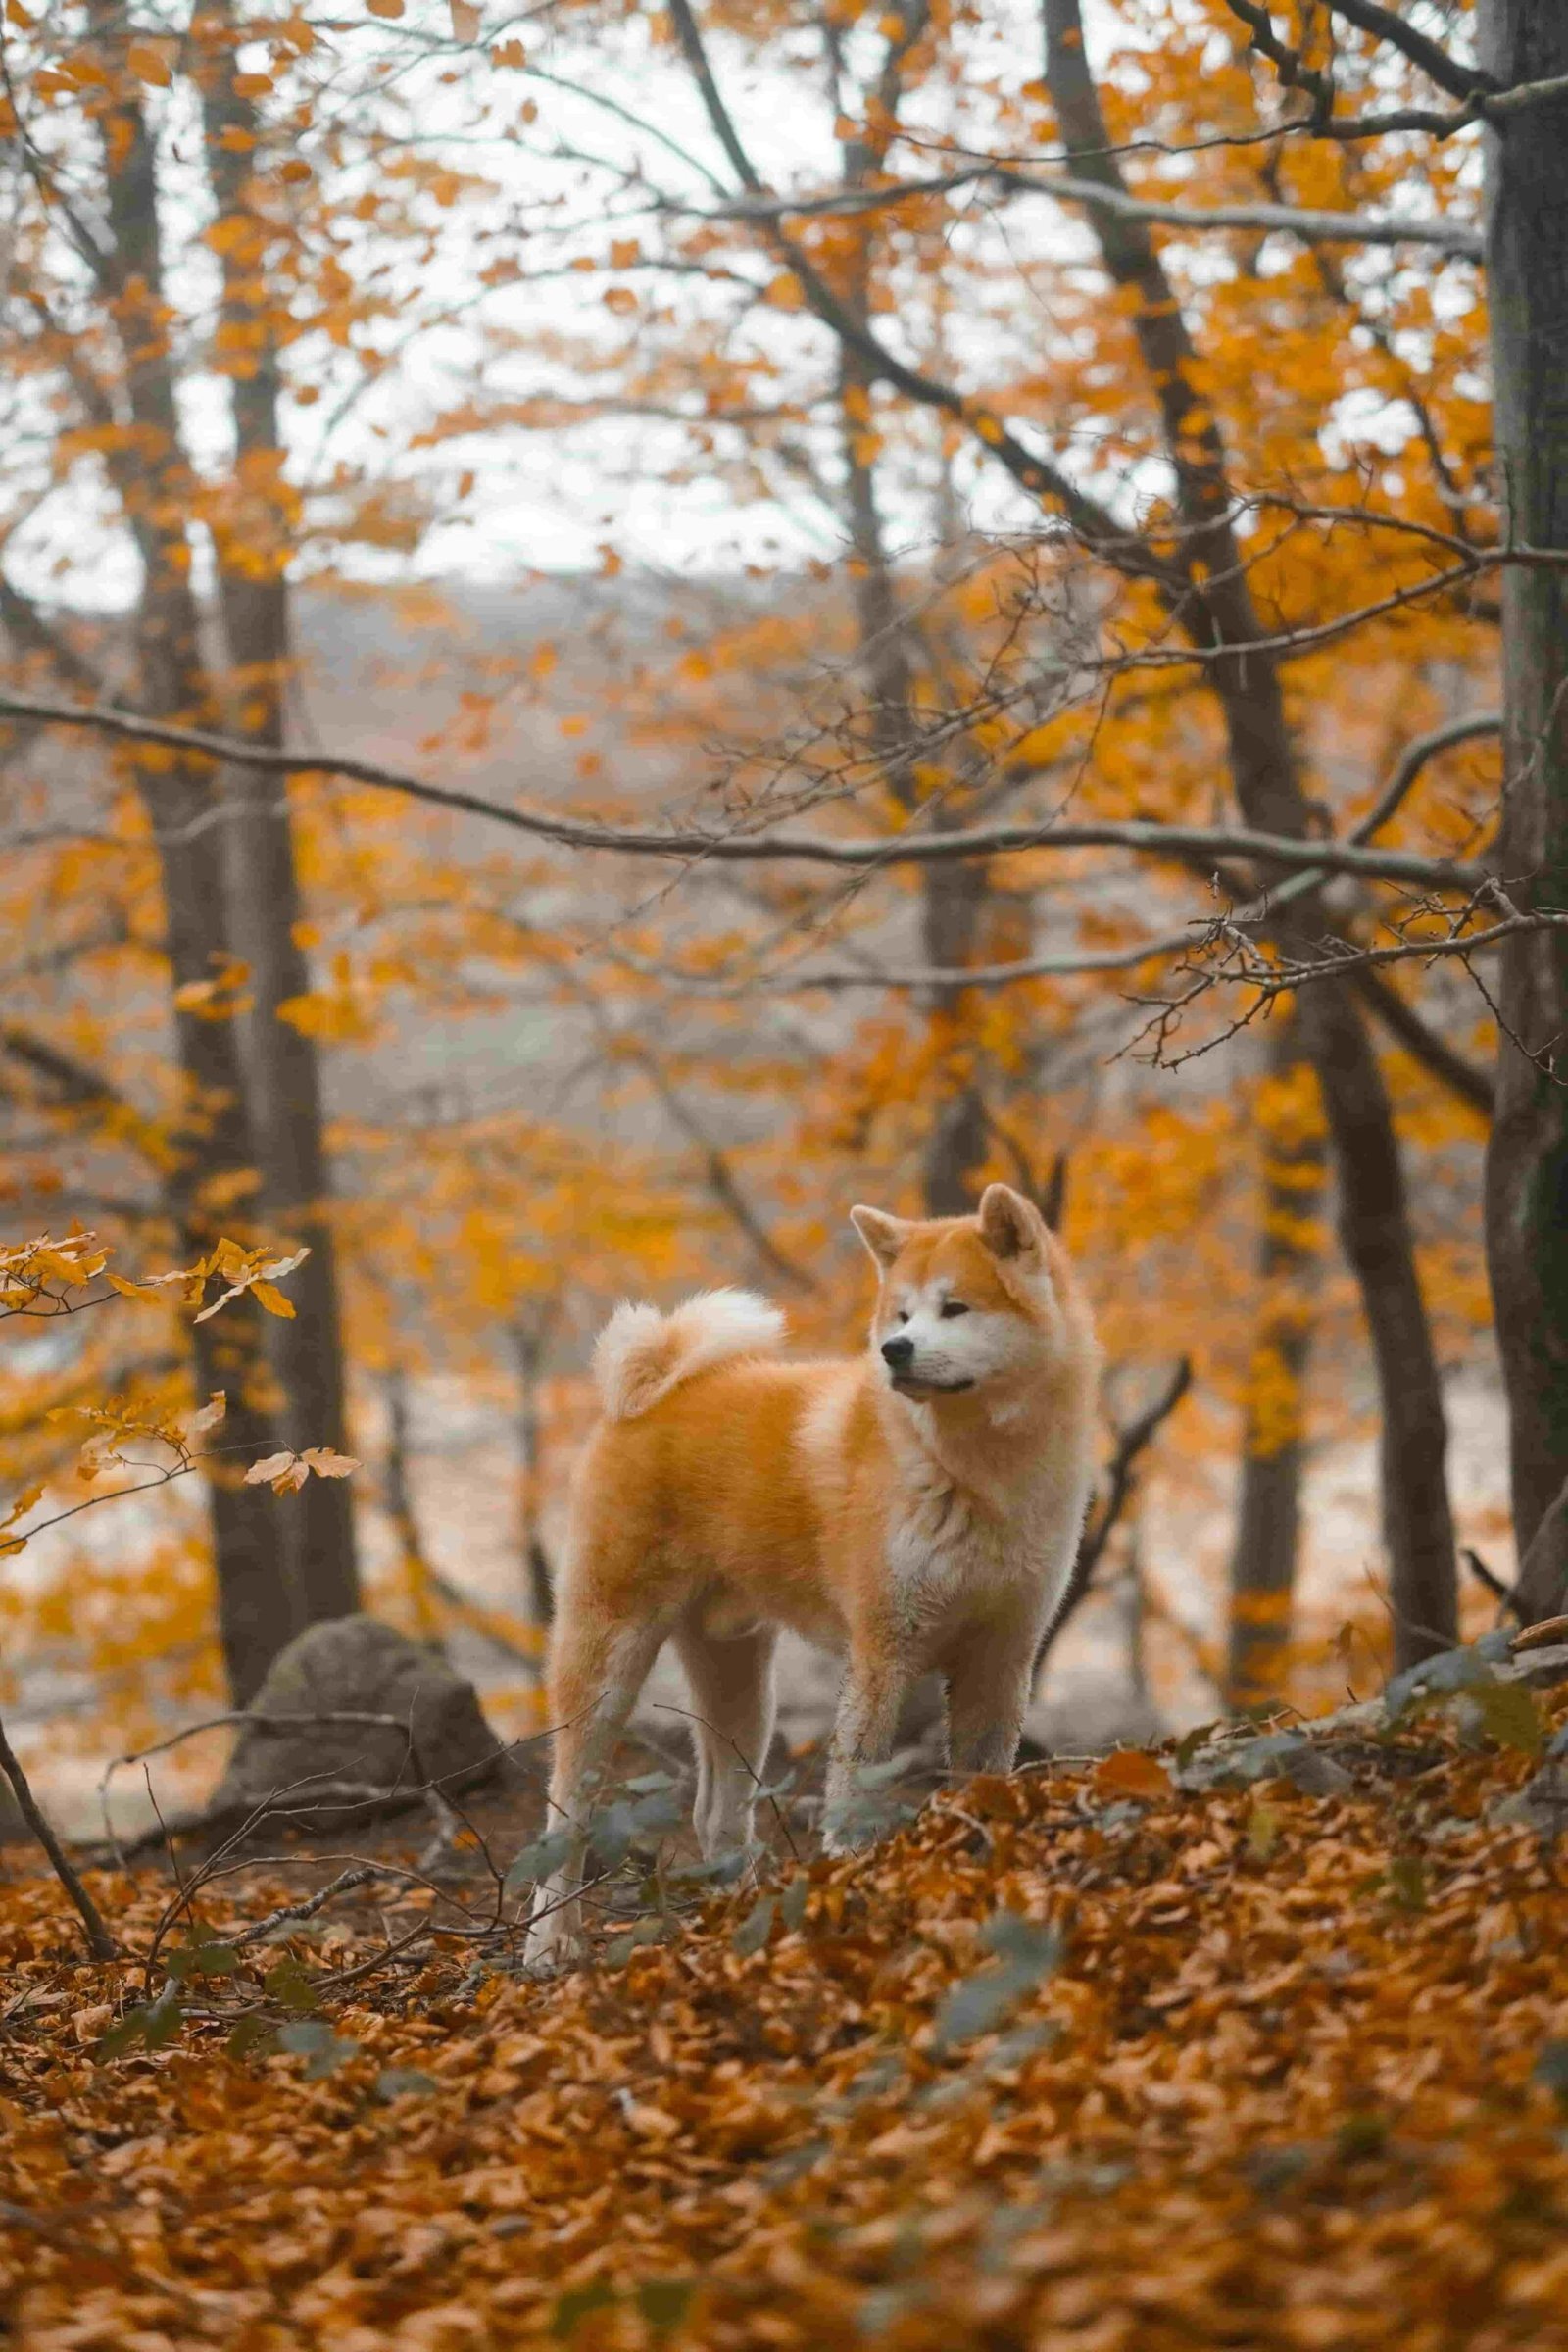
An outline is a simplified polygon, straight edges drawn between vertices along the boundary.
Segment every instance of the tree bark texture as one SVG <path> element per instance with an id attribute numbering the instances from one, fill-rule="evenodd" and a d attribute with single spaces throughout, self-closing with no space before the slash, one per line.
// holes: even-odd
<path id="1" fill-rule="evenodd" d="M 225 779 L 225 859 L 231 945 L 250 969 L 243 1042 L 264 1210 L 279 1240 L 311 1249 L 290 1286 L 296 1315 L 268 1327 L 279 1435 L 296 1452 L 312 1446 L 347 1447 L 344 1364 L 318 1059 L 315 1040 L 285 1018 L 284 1008 L 309 991 L 312 977 L 299 936 L 301 903 L 286 787 L 266 775 L 235 769 Z M 281 748 L 291 650 L 288 564 L 293 495 L 284 480 L 278 355 L 259 255 L 270 227 L 255 199 L 253 174 L 262 122 L 253 102 L 235 88 L 235 60 L 223 11 L 204 14 L 209 45 L 202 64 L 205 151 L 217 209 L 236 230 L 223 244 L 219 364 L 229 380 L 235 443 L 236 511 L 215 533 L 220 611 L 232 690 L 229 730 L 269 748 Z M 360 1607 L 352 1493 L 347 1481 L 312 1478 L 279 1504 L 288 1570 L 307 1623 L 353 1613 Z"/>
<path id="2" fill-rule="evenodd" d="M 1291 1657 L 1304 1447 L 1304 1393 L 1323 1257 L 1322 1212 L 1326 1183 L 1326 1139 L 1319 1092 L 1295 1018 L 1278 1020 L 1270 1036 L 1268 1067 L 1255 1114 L 1263 1145 L 1258 1258 L 1259 1309 L 1249 1375 L 1239 1501 L 1231 1564 L 1226 1701 L 1238 1713 L 1264 1713 L 1286 1697 Z"/>
<path id="3" fill-rule="evenodd" d="M 1446 1419 L 1439 1375 L 1419 1282 L 1398 1144 L 1376 1052 L 1357 1004 L 1346 989 L 1324 982 L 1301 992 L 1300 1036 L 1318 1078 L 1334 1152 L 1341 1239 L 1358 1279 L 1377 1371 L 1382 1418 L 1383 1517 L 1396 1623 L 1396 1664 L 1406 1665 L 1452 1642 L 1457 1618 L 1455 1547 L 1446 1475 Z M 1192 642 L 1214 653 L 1205 672 L 1220 707 L 1236 799 L 1247 825 L 1303 839 L 1312 823 L 1276 659 L 1260 650 L 1264 636 L 1231 523 L 1225 448 L 1216 419 L 1198 390 L 1198 357 L 1184 315 L 1146 223 L 1103 212 L 1095 220 L 1102 261 L 1114 284 L 1133 298 L 1131 322 L 1158 408 L 1174 478 L 1183 581 L 1169 601 Z M 1122 189 L 1086 54 L 1079 0 L 1043 0 L 1049 87 L 1075 174 Z M 1333 927 L 1314 895 L 1295 902 L 1276 934 L 1282 949 L 1307 951 Z"/>
<path id="4" fill-rule="evenodd" d="M 1508 1403 L 1512 1516 L 1519 1557 L 1531 1563 L 1518 1596 L 1531 1619 L 1552 1614 L 1563 1605 L 1558 1546 L 1533 1542 L 1568 1479 L 1568 933 L 1549 931 L 1505 942 L 1496 966 L 1500 1041 L 1486 1185 L 1487 1247 L 1496 1333 Z M 1496 433 L 1509 538 L 1531 547 L 1568 553 L 1568 101 L 1558 100 L 1512 115 L 1488 140 L 1490 302 Z M 1520 906 L 1568 908 L 1568 571 L 1520 565 L 1502 575 L 1506 797 L 1494 866 Z M 1481 62 L 1505 84 L 1568 74 L 1568 11 L 1556 0 L 1480 0 L 1477 21 Z"/>
<path id="5" fill-rule="evenodd" d="M 133 436 L 112 440 L 104 458 L 140 558 L 143 583 L 133 622 L 139 707 L 150 716 L 199 722 L 211 715 L 184 523 L 193 484 L 181 441 L 168 326 L 154 144 L 139 100 L 127 95 L 104 119 L 103 148 L 109 243 L 99 267 L 100 288 L 122 361 L 119 397 L 80 370 L 75 385 L 96 423 L 134 427 Z M 235 1029 L 204 991 L 221 978 L 229 957 L 215 779 L 209 762 L 179 756 L 169 761 L 142 756 L 134 770 L 160 859 L 168 955 L 175 993 L 173 1023 L 180 1097 L 165 1192 L 185 1251 L 197 1257 L 249 1212 L 254 1156 Z M 229 1400 L 222 1441 L 228 1460 L 208 1479 L 221 1645 L 234 1701 L 245 1704 L 300 1623 L 282 1558 L 274 1495 L 242 1483 L 245 1459 L 276 1445 L 269 1412 L 260 1310 L 246 1298 L 191 1331 L 197 1396 L 221 1389 Z M 93 0 L 93 27 L 113 42 L 121 23 L 109 0 Z"/>

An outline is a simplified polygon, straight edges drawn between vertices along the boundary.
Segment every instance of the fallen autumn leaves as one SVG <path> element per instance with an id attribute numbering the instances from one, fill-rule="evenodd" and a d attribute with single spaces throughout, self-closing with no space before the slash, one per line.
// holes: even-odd
<path id="1" fill-rule="evenodd" d="M 1466 1750 L 1451 1725 L 1426 1722 L 1346 1793 L 1312 1797 L 1286 1784 L 1168 1794 L 1135 1766 L 969 1783 L 874 1854 L 791 1875 L 769 1914 L 749 1894 L 715 1904 L 678 1940 L 545 1987 L 475 1974 L 456 1945 L 397 1984 L 370 1977 L 331 2018 L 355 2053 L 313 2081 L 311 2055 L 233 2059 L 197 2024 L 177 2047 L 90 2062 L 125 1970 L 81 1964 L 53 1884 L 31 1878 L 0 1894 L 0 1943 L 9 1982 L 0 2159 L 0 2284 L 13 2341 L 32 2352 L 150 2352 L 210 2342 L 237 2352 L 502 2352 L 503 2347 L 896 2347 L 898 2352 L 1240 2346 L 1536 2347 L 1568 2341 L 1568 2163 L 1552 2047 L 1568 2027 L 1561 1858 L 1533 1830 L 1490 1818 L 1529 1770 L 1519 1755 Z M 310 1971 L 347 1965 L 381 1938 L 367 1926 L 343 1939 L 284 1945 Z M 155 1902 L 105 1877 L 100 1897 L 131 1944 Z"/>

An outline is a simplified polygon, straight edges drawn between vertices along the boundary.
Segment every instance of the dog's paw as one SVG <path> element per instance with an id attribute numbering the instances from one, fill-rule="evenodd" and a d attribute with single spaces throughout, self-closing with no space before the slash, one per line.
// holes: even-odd
<path id="1" fill-rule="evenodd" d="M 565 1973 L 587 1961 L 590 1949 L 588 1939 L 576 1915 L 576 1905 L 567 1904 L 550 1911 L 528 1929 L 520 1970 L 525 1977 L 543 1981 Z"/>
<path id="2" fill-rule="evenodd" d="M 518 1973 L 523 1980 L 538 1984 L 546 1984 L 570 1973 L 580 1962 L 582 1955 L 568 1948 L 560 1947 L 525 1951 Z"/>
<path id="3" fill-rule="evenodd" d="M 546 1982 L 566 1974 L 585 1963 L 589 1956 L 589 1947 L 584 1937 L 564 1935 L 550 1938 L 530 1938 L 525 1947 L 519 1971 L 524 1978 L 537 1982 Z"/>

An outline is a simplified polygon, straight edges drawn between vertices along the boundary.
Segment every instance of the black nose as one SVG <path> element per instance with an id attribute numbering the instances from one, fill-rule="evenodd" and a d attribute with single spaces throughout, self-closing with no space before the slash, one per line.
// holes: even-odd
<path id="1" fill-rule="evenodd" d="M 914 1343 L 906 1337 L 893 1337 L 882 1343 L 881 1353 L 886 1363 L 894 1370 L 905 1368 L 910 1363 L 914 1350 Z"/>

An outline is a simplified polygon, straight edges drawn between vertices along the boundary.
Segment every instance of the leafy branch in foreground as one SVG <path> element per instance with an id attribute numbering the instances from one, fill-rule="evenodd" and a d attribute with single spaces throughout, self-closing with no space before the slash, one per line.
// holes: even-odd
<path id="1" fill-rule="evenodd" d="M 281 1256 L 265 1248 L 247 1250 L 226 1237 L 193 1265 L 151 1276 L 127 1277 L 109 1270 L 110 1252 L 91 1232 L 76 1232 L 57 1241 L 46 1236 L 0 1250 L 0 1320 L 16 1317 L 52 1320 L 109 1302 L 114 1295 L 158 1305 L 173 1302 L 196 1308 L 195 1323 L 208 1322 L 235 1299 L 252 1295 L 270 1315 L 287 1320 L 296 1309 L 276 1285 L 304 1261 L 306 1249 Z M 0 1559 L 18 1553 L 38 1534 L 122 1495 L 161 1488 L 234 1449 L 217 1446 L 195 1452 L 190 1442 L 221 1424 L 228 1410 L 225 1393 L 217 1390 L 190 1415 L 158 1421 L 142 1418 L 119 1404 L 60 1407 L 50 1418 L 84 1417 L 96 1426 L 78 1456 L 78 1472 L 88 1480 L 126 1466 L 154 1472 L 138 1485 L 95 1494 L 18 1533 L 7 1534 L 43 1496 L 41 1484 L 23 1491 L 0 1516 Z M 277 1494 L 297 1490 L 310 1474 L 342 1479 L 360 1464 L 326 1446 L 272 1454 L 248 1466 L 243 1484 L 269 1484 Z M 134 1461 L 122 1448 L 130 1443 L 152 1444 L 172 1452 L 173 1462 Z M 207 1296 L 215 1282 L 223 1285 L 215 1298 Z M 95 1292 L 100 1278 L 110 1288 Z"/>

